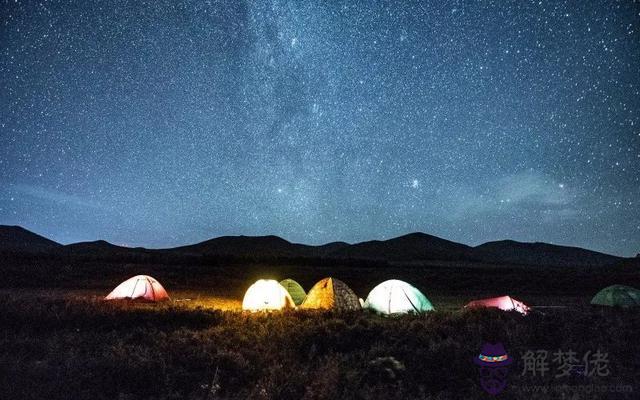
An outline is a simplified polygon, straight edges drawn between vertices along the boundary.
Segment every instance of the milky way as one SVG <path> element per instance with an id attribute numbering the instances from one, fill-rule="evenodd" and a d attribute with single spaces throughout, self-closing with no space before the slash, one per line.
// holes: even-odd
<path id="1" fill-rule="evenodd" d="M 159 247 L 179 245 L 228 234 L 276 234 L 292 241 L 311 243 L 382 239 L 418 230 L 468 244 L 507 238 L 582 246 L 625 256 L 640 253 L 640 4 L 636 2 L 467 2 L 275 1 L 196 1 L 20 2 L 0 2 L 2 25 L 0 29 L 0 224 L 18 224 L 62 242 L 103 239 L 119 244 Z"/>

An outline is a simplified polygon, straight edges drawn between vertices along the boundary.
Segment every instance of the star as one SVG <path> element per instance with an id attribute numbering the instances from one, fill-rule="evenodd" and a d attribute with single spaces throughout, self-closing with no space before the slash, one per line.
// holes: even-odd
<path id="1" fill-rule="evenodd" d="M 327 2 L 284 0 L 213 2 L 204 11 L 183 0 L 172 1 L 172 8 L 150 1 L 133 8 L 116 1 L 99 8 L 62 0 L 58 2 L 3 2 L 3 49 L 0 55 L 2 103 L 0 110 L 0 224 L 33 226 L 62 243 L 101 239 L 134 246 L 171 247 L 231 234 L 279 234 L 290 241 L 315 244 L 376 239 L 418 230 L 470 245 L 501 239 L 563 243 L 620 255 L 635 256 L 640 238 L 637 226 L 640 191 L 640 73 L 640 18 L 633 2 L 558 4 L 439 2 L 433 4 L 353 1 L 347 6 Z"/>

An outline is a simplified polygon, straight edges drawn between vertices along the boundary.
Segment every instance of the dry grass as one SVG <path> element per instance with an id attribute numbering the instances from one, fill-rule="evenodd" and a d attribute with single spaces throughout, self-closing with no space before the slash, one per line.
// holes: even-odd
<path id="1" fill-rule="evenodd" d="M 272 398 L 277 399 L 388 398 L 486 398 L 478 384 L 477 370 L 471 361 L 483 341 L 502 341 L 513 356 L 530 349 L 571 349 L 580 352 L 599 349 L 610 354 L 611 377 L 556 381 L 552 377 L 534 378 L 520 375 L 521 364 L 513 366 L 509 389 L 500 397 L 546 399 L 548 395 L 523 393 L 525 384 L 636 384 L 640 367 L 637 333 L 640 328 L 640 313 L 636 310 L 597 309 L 581 306 L 528 316 L 491 310 L 431 312 L 426 315 L 385 318 L 362 312 L 343 313 L 297 312 L 254 314 L 222 310 L 238 309 L 239 297 L 214 297 L 205 290 L 178 291 L 171 294 L 176 301 L 159 304 L 101 301 L 104 291 L 6 290 L 0 292 L 0 399 L 157 399 Z M 435 298 L 441 310 L 461 304 L 467 299 Z M 612 398 L 608 394 L 593 393 L 574 397 L 568 391 L 565 398 Z"/>

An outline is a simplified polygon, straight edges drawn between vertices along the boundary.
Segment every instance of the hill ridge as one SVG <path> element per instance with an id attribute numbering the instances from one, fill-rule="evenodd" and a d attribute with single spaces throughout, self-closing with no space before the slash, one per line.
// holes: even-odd
<path id="1" fill-rule="evenodd" d="M 171 254 L 179 256 L 225 256 L 257 259 L 262 258 L 314 258 L 344 260 L 368 260 L 400 263 L 434 261 L 465 262 L 477 262 L 497 264 L 537 265 L 550 266 L 598 266 L 611 265 L 627 259 L 579 247 L 558 245 L 542 242 L 521 242 L 510 239 L 491 241 L 475 246 L 470 246 L 418 231 L 382 240 L 377 239 L 350 244 L 345 242 L 331 242 L 319 245 L 311 245 L 291 242 L 277 235 L 226 235 L 213 238 L 189 245 L 160 249 L 133 248 L 120 246 L 101 240 L 74 243 L 64 246 L 18 226 L 8 226 L 0 225 L 0 250 L 23 251 L 57 251 L 62 248 L 75 254 L 96 252 L 97 256 L 112 253 L 146 253 Z M 13 233 L 17 238 L 10 238 Z"/>

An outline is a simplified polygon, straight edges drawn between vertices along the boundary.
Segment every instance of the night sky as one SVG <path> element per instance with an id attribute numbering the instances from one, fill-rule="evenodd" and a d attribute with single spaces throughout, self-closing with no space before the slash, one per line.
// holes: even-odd
<path id="1" fill-rule="evenodd" d="M 0 224 L 20 225 L 63 243 L 101 239 L 132 246 L 166 247 L 196 242 L 220 235 L 279 235 L 292 241 L 316 244 L 338 240 L 350 242 L 389 238 L 417 230 L 472 245 L 504 238 L 575 245 L 620 255 L 640 253 L 640 2 L 467 2 L 353 1 L 156 1 L 0 1 Z"/>

